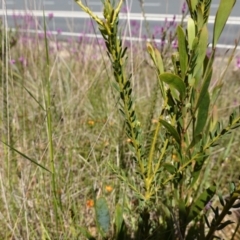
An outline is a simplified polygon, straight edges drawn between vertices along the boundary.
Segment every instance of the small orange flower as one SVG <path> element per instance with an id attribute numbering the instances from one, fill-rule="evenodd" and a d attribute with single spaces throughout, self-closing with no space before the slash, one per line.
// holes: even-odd
<path id="1" fill-rule="evenodd" d="M 94 201 L 92 199 L 88 199 L 90 200 L 87 200 L 86 204 L 88 208 L 92 208 L 94 205 Z"/>
<path id="2" fill-rule="evenodd" d="M 176 154 L 173 154 L 172 157 L 173 161 L 177 162 L 178 160 L 178 158 Z"/>
<path id="3" fill-rule="evenodd" d="M 158 123 L 158 120 L 156 119 L 152 119 L 152 123 L 154 124 Z"/>
<path id="4" fill-rule="evenodd" d="M 128 143 L 132 142 L 132 141 L 129 137 L 127 140 Z"/>
<path id="5" fill-rule="evenodd" d="M 89 120 L 88 123 L 88 125 L 92 126 L 96 123 L 92 120 Z"/>
<path id="6" fill-rule="evenodd" d="M 108 185 L 105 187 L 105 189 L 108 193 L 112 192 L 113 188 L 112 186 Z"/>

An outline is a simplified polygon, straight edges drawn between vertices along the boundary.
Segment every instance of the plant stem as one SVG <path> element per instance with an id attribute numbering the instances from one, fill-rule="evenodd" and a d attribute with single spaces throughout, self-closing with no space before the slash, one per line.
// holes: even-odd
<path id="1" fill-rule="evenodd" d="M 47 78 L 45 84 L 44 83 L 46 94 L 44 94 L 45 98 L 45 108 L 47 115 L 47 128 L 49 147 L 49 158 L 51 166 L 52 176 L 52 183 L 53 195 L 54 209 L 56 221 L 56 226 L 58 231 L 58 207 L 59 205 L 57 196 L 56 185 L 56 175 L 54 159 L 54 152 L 53 141 L 52 134 L 53 136 L 52 127 L 52 123 L 51 102 L 51 86 L 50 65 L 50 61 L 48 48 L 48 44 L 46 28 L 45 14 L 44 17 L 44 31 L 46 58 L 46 74 Z"/>

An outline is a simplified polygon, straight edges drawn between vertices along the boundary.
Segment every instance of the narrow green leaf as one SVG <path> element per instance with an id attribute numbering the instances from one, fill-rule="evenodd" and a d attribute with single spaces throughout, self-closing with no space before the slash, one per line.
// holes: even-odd
<path id="1" fill-rule="evenodd" d="M 204 23 L 204 18 L 203 14 L 204 16 L 203 10 L 201 4 L 199 4 L 196 9 L 197 21 L 197 25 L 198 31 L 201 29 Z"/>
<path id="2" fill-rule="evenodd" d="M 199 178 L 201 172 L 201 168 L 200 167 L 196 170 L 194 170 L 194 173 L 193 171 L 191 178 L 192 176 L 192 180 L 190 186 L 191 187 L 193 187 Z"/>
<path id="3" fill-rule="evenodd" d="M 229 190 L 230 194 L 233 194 L 236 189 L 235 183 L 234 182 L 230 182 L 229 185 Z"/>
<path id="4" fill-rule="evenodd" d="M 176 99 L 174 100 L 180 101 L 179 94 L 177 90 L 170 85 L 169 87 L 170 91 L 171 92 L 167 95 L 171 95 L 171 99 Z M 174 106 L 176 103 L 175 102 L 177 101 L 174 101 Z"/>
<path id="5" fill-rule="evenodd" d="M 225 203 L 221 194 L 219 194 L 218 198 L 219 196 L 219 200 L 222 206 L 224 207 L 225 205 Z"/>
<path id="6" fill-rule="evenodd" d="M 186 208 L 186 204 L 184 200 L 183 199 L 179 199 L 178 201 L 179 207 L 179 212 L 181 215 L 181 219 L 186 219 L 187 209 Z"/>
<path id="7" fill-rule="evenodd" d="M 208 157 L 208 155 L 207 154 L 203 152 L 204 153 L 198 153 L 199 156 L 193 160 L 195 160 L 195 165 L 192 173 L 190 187 L 193 187 L 194 185 L 199 179 L 200 174 L 205 162 Z"/>
<path id="8" fill-rule="evenodd" d="M 104 235 L 107 233 L 110 227 L 110 215 L 106 199 L 103 197 L 99 197 L 101 198 L 96 199 L 95 209 L 96 215 L 96 219 L 98 227 L 103 231 Z"/>
<path id="9" fill-rule="evenodd" d="M 178 26 L 177 29 L 178 40 L 179 56 L 181 71 L 181 75 L 183 79 L 185 75 L 187 70 L 188 62 L 188 55 L 186 41 L 186 37 L 183 28 L 180 26 Z"/>
<path id="10" fill-rule="evenodd" d="M 178 76 L 174 74 L 170 73 L 162 73 L 164 74 L 160 74 L 160 77 L 161 81 L 165 82 L 167 84 L 178 91 L 180 93 L 180 97 L 182 100 L 185 96 L 186 88 L 184 83 L 182 79 Z"/>
<path id="11" fill-rule="evenodd" d="M 192 51 L 196 51 L 199 41 L 199 38 L 197 37 L 195 37 L 192 44 Z"/>
<path id="12" fill-rule="evenodd" d="M 195 12 L 197 4 L 198 4 L 198 0 L 188 0 L 190 10 L 191 11 L 189 12 L 193 14 Z"/>
<path id="13" fill-rule="evenodd" d="M 155 65 L 156 63 L 155 53 L 154 49 L 150 43 L 145 44 L 147 45 L 147 50 L 154 63 Z"/>
<path id="14" fill-rule="evenodd" d="M 186 151 L 187 152 L 197 144 L 202 138 L 202 134 L 198 134 L 198 135 L 195 134 L 192 140 L 192 141 L 188 147 Z"/>
<path id="15" fill-rule="evenodd" d="M 206 215 L 207 214 L 204 214 L 204 218 L 206 223 L 208 227 L 209 228 L 210 228 L 210 224 Z"/>
<path id="16" fill-rule="evenodd" d="M 115 222 L 116 230 L 116 234 L 119 235 L 122 229 L 124 219 L 123 218 L 123 210 L 122 205 L 121 207 L 118 203 L 115 210 Z"/>
<path id="17" fill-rule="evenodd" d="M 217 230 L 221 230 L 227 226 L 235 222 L 232 222 L 234 221 L 228 220 L 220 224 L 217 228 Z"/>
<path id="18" fill-rule="evenodd" d="M 208 32 L 207 27 L 208 26 L 204 25 L 201 30 L 198 43 L 197 52 L 196 67 L 195 65 L 194 70 L 193 77 L 194 77 L 198 74 L 201 69 L 203 69 L 203 66 L 206 55 L 208 42 Z"/>
<path id="19" fill-rule="evenodd" d="M 195 24 L 192 18 L 190 17 L 189 16 L 187 25 L 188 33 L 188 45 L 190 50 L 194 49 L 193 48 L 193 42 L 196 36 L 195 29 Z"/>
<path id="20" fill-rule="evenodd" d="M 181 140 L 180 141 L 180 137 L 178 133 L 174 127 L 166 121 L 162 119 L 159 120 L 161 123 L 168 131 L 176 141 L 180 144 Z"/>
<path id="21" fill-rule="evenodd" d="M 194 133 L 194 136 L 199 135 L 203 130 L 207 122 L 208 118 L 208 114 L 210 102 L 210 97 L 208 91 L 207 91 L 204 98 L 202 100 L 198 110 L 197 117 L 197 122 Z"/>
<path id="22" fill-rule="evenodd" d="M 23 153 L 19 151 L 13 147 L 2 141 L 2 143 L 9 147 L 10 149 L 16 152 L 26 159 L 38 166 L 47 171 L 50 173 L 52 173 L 52 172 L 42 165 L 37 162 L 37 161 L 32 159 Z"/>
<path id="23" fill-rule="evenodd" d="M 157 48 L 154 49 L 155 53 L 156 61 L 158 69 L 160 73 L 164 73 L 164 68 L 163 61 L 161 55 L 161 54 Z"/>
<path id="24" fill-rule="evenodd" d="M 121 54 L 121 58 L 123 58 L 124 57 L 127 50 L 127 47 L 125 47 Z"/>
<path id="25" fill-rule="evenodd" d="M 215 48 L 222 32 L 227 21 L 236 2 L 236 0 L 221 0 L 220 3 L 216 16 L 214 25 L 213 38 L 213 48 Z"/>
<path id="26" fill-rule="evenodd" d="M 209 14 L 210 16 L 211 4 L 212 0 L 206 0 L 204 6 L 204 23 L 207 23 L 208 22 Z"/>
<path id="27" fill-rule="evenodd" d="M 156 67 L 159 73 L 163 73 L 164 71 L 163 61 L 160 53 L 158 49 L 154 47 L 149 43 L 147 43 L 147 50 L 154 63 L 155 67 Z"/>
<path id="28" fill-rule="evenodd" d="M 118 92 L 120 92 L 119 83 L 118 85 L 115 81 L 111 81 L 113 82 L 111 83 L 114 89 Z"/>
<path id="29" fill-rule="evenodd" d="M 41 109 L 45 111 L 44 107 L 42 105 L 34 96 L 23 84 L 22 86 L 27 92 L 35 101 L 40 107 Z"/>
<path id="30" fill-rule="evenodd" d="M 176 171 L 175 165 L 174 167 L 172 164 L 168 163 L 164 163 L 163 165 L 163 169 L 164 167 L 166 171 L 167 170 L 170 174 L 174 174 Z"/>
<path id="31" fill-rule="evenodd" d="M 206 93 L 207 95 L 209 85 L 211 80 L 212 74 L 212 69 L 211 69 L 206 76 L 204 80 L 203 85 L 201 89 L 200 94 L 195 108 L 195 112 L 197 110 L 199 106 L 202 102 L 204 100 Z"/>
<path id="32" fill-rule="evenodd" d="M 213 197 L 215 194 L 216 190 L 216 186 L 214 185 L 204 191 L 197 199 L 198 200 L 193 201 L 192 205 L 191 205 L 189 214 L 188 218 L 188 222 L 192 221 L 195 218 L 200 214 L 207 204 Z"/>

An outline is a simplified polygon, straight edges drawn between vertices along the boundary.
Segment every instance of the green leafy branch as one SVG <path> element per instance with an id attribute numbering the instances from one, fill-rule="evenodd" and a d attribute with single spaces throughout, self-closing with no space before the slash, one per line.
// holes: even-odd
<path id="1" fill-rule="evenodd" d="M 94 19 L 97 23 L 100 31 L 105 41 L 106 46 L 108 55 L 112 65 L 114 77 L 117 84 L 114 85 L 116 89 L 119 93 L 121 100 L 120 106 L 120 110 L 125 120 L 127 137 L 129 138 L 129 142 L 135 152 L 135 158 L 139 165 L 139 171 L 142 178 L 144 178 L 145 173 L 145 169 L 143 157 L 142 136 L 142 131 L 140 122 L 138 120 L 134 107 L 132 92 L 131 81 L 130 83 L 131 76 L 126 76 L 125 67 L 127 59 L 126 54 L 127 48 L 123 48 L 122 42 L 120 38 L 118 38 L 118 17 L 123 0 L 119 1 L 119 3 L 115 9 L 110 2 L 110 0 L 104 1 L 104 20 L 102 20 L 95 15 L 91 10 L 83 5 L 81 1 L 76 0 L 79 6 Z"/>

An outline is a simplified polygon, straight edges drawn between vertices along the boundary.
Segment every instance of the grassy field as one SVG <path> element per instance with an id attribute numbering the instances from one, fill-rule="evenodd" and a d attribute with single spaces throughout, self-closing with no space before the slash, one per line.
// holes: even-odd
<path id="1" fill-rule="evenodd" d="M 7 37 L 7 51 L 2 51 L 2 55 L 7 62 L 2 62 L 1 87 L 0 94 L 2 100 L 0 106 L 1 114 L 1 140 L 12 147 L 0 144 L 0 239 L 84 239 L 81 232 L 81 227 L 86 227 L 93 235 L 96 230 L 93 205 L 94 196 L 105 196 L 109 204 L 110 212 L 114 210 L 116 203 L 126 201 L 126 223 L 134 229 L 137 225 L 137 203 L 131 191 L 116 176 L 112 170 L 111 166 L 122 168 L 130 178 L 134 176 L 135 166 L 128 145 L 129 140 L 125 134 L 123 121 L 117 107 L 119 99 L 114 89 L 112 69 L 103 44 L 91 39 L 70 39 L 64 42 L 49 34 L 48 39 L 48 44 L 49 61 L 45 49 L 45 37 L 39 34 L 33 35 L 17 32 Z M 143 125 L 150 125 L 154 128 L 157 117 L 160 112 L 161 94 L 156 90 L 157 79 L 150 59 L 146 52 L 146 43 L 129 43 L 127 72 L 132 74 L 132 81 L 136 108 L 136 112 Z M 239 129 L 234 134 L 224 138 L 219 146 L 211 154 L 209 182 L 216 181 L 219 192 L 225 194 L 229 182 L 238 180 L 240 163 L 239 136 Z M 226 120 L 234 108 L 238 108 L 240 104 L 240 66 L 237 53 L 222 83 L 224 85 L 220 97 L 216 101 L 212 109 L 217 118 Z M 219 83 L 219 77 L 227 62 L 229 57 L 228 53 L 218 56 L 214 65 L 214 73 L 210 89 Z M 31 161 L 35 161 L 51 171 L 54 162 L 55 192 L 52 183 L 52 174 L 37 166 Z M 155 113 L 149 122 L 149 114 L 151 109 L 154 93 L 158 102 Z M 164 60 L 167 64 L 174 47 L 170 47 L 166 52 Z M 16 40 L 16 44 L 10 48 L 11 36 Z M 56 198 L 59 207 L 54 209 Z"/>

